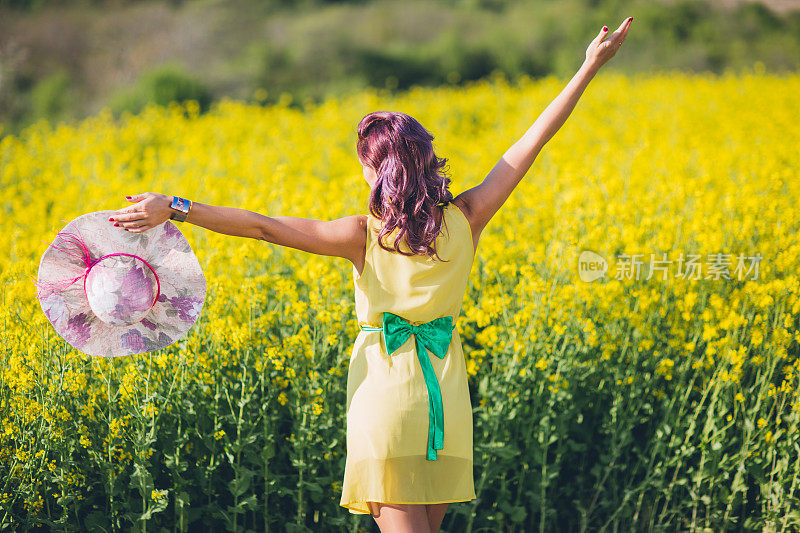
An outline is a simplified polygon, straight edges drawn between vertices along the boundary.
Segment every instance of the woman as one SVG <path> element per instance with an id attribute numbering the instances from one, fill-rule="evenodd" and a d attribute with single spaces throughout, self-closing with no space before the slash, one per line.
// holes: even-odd
<path id="1" fill-rule="evenodd" d="M 182 206 L 177 198 L 151 192 L 127 198 L 135 204 L 118 211 L 109 221 L 138 234 L 173 217 L 227 235 L 253 238 L 317 254 L 346 258 L 353 263 L 357 313 L 361 329 L 352 352 L 348 374 L 347 415 L 347 456 L 341 504 L 353 513 L 371 514 L 383 532 L 437 532 L 449 503 L 475 499 L 472 475 L 472 422 L 463 353 L 454 321 L 458 314 L 480 233 L 527 172 L 536 156 L 564 123 L 593 76 L 619 49 L 633 19 L 629 16 L 611 36 L 605 26 L 588 47 L 584 65 L 520 139 L 509 148 L 481 184 L 453 197 L 448 190 L 449 180 L 441 172 L 446 161 L 433 153 L 431 135 L 414 119 L 402 113 L 375 112 L 364 117 L 359 124 L 358 154 L 370 192 L 369 215 L 355 215 L 329 221 L 287 217 L 269 217 L 245 210 L 194 203 Z"/>

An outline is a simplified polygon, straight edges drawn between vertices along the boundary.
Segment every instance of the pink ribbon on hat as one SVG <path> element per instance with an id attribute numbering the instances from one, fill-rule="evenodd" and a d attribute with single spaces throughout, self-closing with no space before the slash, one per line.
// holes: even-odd
<path id="1" fill-rule="evenodd" d="M 48 291 L 50 295 L 55 292 L 61 292 L 69 287 L 79 280 L 83 278 L 84 292 L 86 289 L 85 285 L 87 276 L 93 267 L 106 258 L 114 256 L 125 256 L 132 257 L 141 261 L 150 269 L 154 276 L 157 283 L 157 288 L 155 297 L 150 307 L 154 305 L 160 295 L 160 280 L 154 268 L 144 259 L 136 255 L 125 253 L 113 253 L 102 256 L 93 261 L 90 251 L 80 236 L 72 233 L 59 232 L 56 236 L 61 236 L 65 246 L 73 245 L 76 249 L 70 250 L 60 245 L 53 244 L 52 248 L 68 255 L 78 258 L 85 264 L 86 268 L 82 274 L 70 280 L 61 280 L 43 283 L 36 283 L 39 288 Z"/>

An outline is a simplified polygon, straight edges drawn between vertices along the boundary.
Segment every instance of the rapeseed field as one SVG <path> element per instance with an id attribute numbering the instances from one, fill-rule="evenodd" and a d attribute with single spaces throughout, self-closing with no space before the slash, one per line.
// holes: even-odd
<path id="1" fill-rule="evenodd" d="M 558 531 L 666 529 L 714 531 L 737 527 L 782 531 L 800 525 L 799 351 L 800 337 L 800 209 L 800 75 L 770 75 L 757 67 L 750 71 L 719 76 L 675 72 L 630 76 L 603 71 L 593 80 L 570 118 L 537 158 L 527 176 L 482 233 L 458 326 L 463 342 L 474 408 L 476 501 L 451 505 L 442 528 L 448 531 Z M 114 359 L 92 358 L 74 350 L 56 334 L 36 301 L 33 280 L 46 245 L 69 220 L 84 213 L 127 206 L 124 196 L 150 191 L 257 211 L 265 215 L 328 219 L 366 212 L 368 189 L 354 151 L 359 118 L 375 109 L 409 112 L 434 134 L 436 154 L 448 158 L 453 195 L 478 184 L 567 81 L 493 78 L 462 87 L 416 88 L 398 95 L 369 90 L 297 109 L 286 100 L 269 108 L 225 99 L 203 115 L 193 101 L 115 119 L 107 110 L 75 124 L 40 122 L 0 143 L 0 530 L 75 531 L 369 531 L 371 517 L 354 516 L 338 505 L 344 468 L 346 377 L 351 345 L 358 331 L 353 302 L 353 268 L 347 261 L 181 225 L 208 279 L 208 296 L 200 319 L 185 339 L 160 352 Z M 580 259 L 586 251 L 608 270 L 599 280 L 583 280 Z"/>

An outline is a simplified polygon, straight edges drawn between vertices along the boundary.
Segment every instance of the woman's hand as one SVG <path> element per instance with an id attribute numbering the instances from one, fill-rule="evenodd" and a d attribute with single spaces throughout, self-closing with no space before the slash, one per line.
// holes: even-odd
<path id="1" fill-rule="evenodd" d="M 599 69 L 616 54 L 625 38 L 633 18 L 632 16 L 623 21 L 619 28 L 609 36 L 607 27 L 605 26 L 594 40 L 590 44 L 586 52 L 586 64 L 595 71 Z"/>
<path id="2" fill-rule="evenodd" d="M 148 192 L 147 193 L 126 197 L 129 202 L 135 202 L 130 206 L 119 210 L 109 218 L 110 223 L 122 227 L 128 231 L 135 233 L 140 233 L 161 224 L 170 218 L 173 211 L 170 206 L 173 196 Z"/>

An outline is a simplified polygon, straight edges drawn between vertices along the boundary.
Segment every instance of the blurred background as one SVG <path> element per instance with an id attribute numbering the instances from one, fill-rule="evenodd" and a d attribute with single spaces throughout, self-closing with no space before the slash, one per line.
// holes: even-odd
<path id="1" fill-rule="evenodd" d="M 628 73 L 672 69 L 718 72 L 760 64 L 768 71 L 797 70 L 800 65 L 800 0 L 735 1 L 731 0 L 691 1 L 654 0 L 633 2 L 610 0 L 384 0 L 379 1 L 273 0 L 0 0 L 0 123 L 3 135 L 16 133 L 36 120 L 67 121 L 92 115 L 107 106 L 117 116 L 126 111 L 137 113 L 149 102 L 160 104 L 194 98 L 204 112 L 217 100 L 229 98 L 269 104 L 280 101 L 298 107 L 369 86 L 395 92 L 411 87 L 465 84 L 498 71 L 512 81 L 520 77 L 571 76 L 583 60 L 586 47 L 604 23 L 614 30 L 627 15 L 636 17 L 624 49 L 608 67 Z"/>

